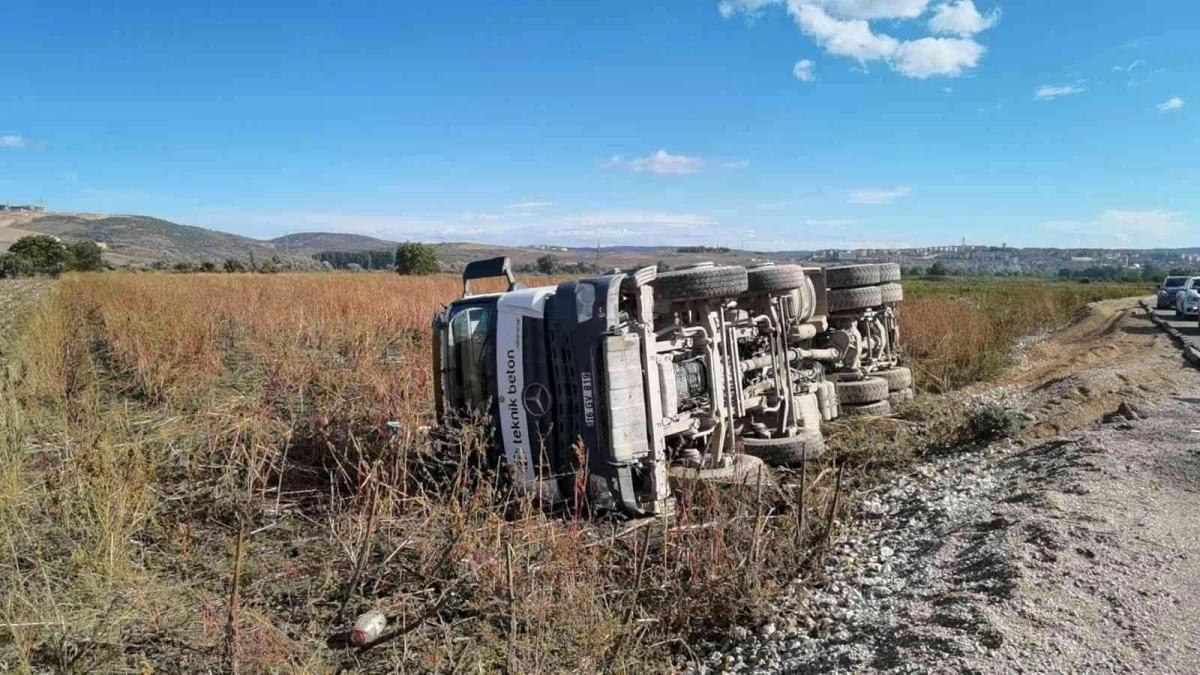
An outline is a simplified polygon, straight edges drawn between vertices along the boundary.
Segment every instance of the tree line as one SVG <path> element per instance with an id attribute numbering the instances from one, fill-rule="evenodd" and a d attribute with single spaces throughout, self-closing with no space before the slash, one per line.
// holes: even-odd
<path id="1" fill-rule="evenodd" d="M 396 265 L 396 250 L 390 249 L 380 250 L 356 251 L 351 252 L 343 251 L 325 251 L 314 254 L 312 257 L 320 263 L 328 263 L 333 269 L 346 270 L 387 270 L 394 269 Z"/>

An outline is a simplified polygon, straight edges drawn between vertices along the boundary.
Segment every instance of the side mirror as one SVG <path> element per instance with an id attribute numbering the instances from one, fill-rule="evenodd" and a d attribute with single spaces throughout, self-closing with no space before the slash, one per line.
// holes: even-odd
<path id="1" fill-rule="evenodd" d="M 463 273 L 463 298 L 472 295 L 470 281 L 478 279 L 483 279 L 503 276 L 507 279 L 509 284 L 508 288 L 509 292 L 520 287 L 511 268 L 511 263 L 508 257 L 497 257 L 489 259 L 474 261 L 467 265 Z"/>

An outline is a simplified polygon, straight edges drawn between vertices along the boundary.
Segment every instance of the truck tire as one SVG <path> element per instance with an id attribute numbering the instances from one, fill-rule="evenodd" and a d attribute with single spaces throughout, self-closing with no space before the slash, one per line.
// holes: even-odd
<path id="1" fill-rule="evenodd" d="M 872 373 L 872 377 L 884 379 L 887 382 L 889 391 L 893 392 L 912 388 L 913 384 L 913 378 L 911 370 L 905 367 L 898 367 L 889 370 L 879 371 Z"/>
<path id="2" fill-rule="evenodd" d="M 879 286 L 881 296 L 882 304 L 895 304 L 903 301 L 903 290 L 901 285 L 897 283 L 886 283 Z"/>
<path id="3" fill-rule="evenodd" d="M 828 291 L 827 299 L 830 313 L 849 311 L 877 307 L 883 304 L 881 291 L 879 285 L 859 288 L 847 288 Z"/>
<path id="4" fill-rule="evenodd" d="M 825 269 L 826 286 L 830 289 L 852 288 L 875 285 L 881 282 L 879 265 L 871 264 L 861 264 L 845 266 L 829 267 Z"/>
<path id="5" fill-rule="evenodd" d="M 892 407 L 888 400 L 883 400 L 877 402 L 859 405 L 846 405 L 842 407 L 842 412 L 843 416 L 880 416 L 892 413 Z"/>
<path id="6" fill-rule="evenodd" d="M 909 388 L 897 390 L 890 393 L 887 400 L 893 409 L 899 408 L 913 401 L 915 397 L 914 389 Z"/>
<path id="7" fill-rule="evenodd" d="M 902 277 L 901 269 L 899 263 L 883 263 L 879 265 L 880 271 L 880 283 L 899 282 Z"/>
<path id="8" fill-rule="evenodd" d="M 657 299 L 667 301 L 699 300 L 732 297 L 746 292 L 748 288 L 747 270 L 739 266 L 704 266 L 668 272 L 658 275 L 655 284 L 655 294 Z"/>
<path id="9" fill-rule="evenodd" d="M 668 468 L 668 477 L 674 488 L 679 489 L 689 482 L 696 481 L 728 485 L 740 485 L 757 486 L 760 474 L 764 486 L 772 486 L 776 483 L 768 468 L 760 458 L 746 454 L 737 454 L 731 466 L 712 469 L 700 469 L 676 465 Z"/>
<path id="10" fill-rule="evenodd" d="M 747 270 L 748 283 L 749 291 L 753 293 L 772 293 L 788 291 L 803 287 L 806 281 L 806 276 L 802 268 L 798 265 L 765 265 Z"/>
<path id="11" fill-rule="evenodd" d="M 743 453 L 759 458 L 769 466 L 798 466 L 805 459 L 813 459 L 821 457 L 825 454 L 825 441 L 819 430 L 805 430 L 794 436 L 765 439 L 759 438 L 743 438 Z"/>
<path id="12" fill-rule="evenodd" d="M 840 381 L 836 383 L 839 403 L 842 405 L 844 414 L 846 406 L 868 404 L 885 400 L 889 393 L 887 380 L 873 377 L 867 379 L 855 381 Z"/>

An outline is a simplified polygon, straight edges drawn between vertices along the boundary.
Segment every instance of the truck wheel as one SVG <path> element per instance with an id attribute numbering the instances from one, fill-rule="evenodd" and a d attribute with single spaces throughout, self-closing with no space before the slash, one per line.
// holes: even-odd
<path id="1" fill-rule="evenodd" d="M 847 288 L 828 291 L 827 299 L 830 313 L 864 309 L 881 306 L 883 303 L 881 291 L 879 285 L 859 288 Z"/>
<path id="2" fill-rule="evenodd" d="M 893 409 L 901 407 L 913 401 L 915 397 L 914 389 L 909 388 L 891 392 L 888 397 L 887 401 Z"/>
<path id="3" fill-rule="evenodd" d="M 886 400 L 888 393 L 888 382 L 884 379 L 872 377 L 867 379 L 855 381 L 840 381 L 836 383 L 839 401 L 843 407 L 843 413 L 847 406 L 873 403 Z"/>
<path id="4" fill-rule="evenodd" d="M 905 367 L 898 367 L 892 369 L 874 372 L 871 376 L 883 379 L 887 382 L 889 391 L 894 392 L 906 389 L 911 389 L 913 384 L 913 378 L 911 370 Z"/>
<path id="5" fill-rule="evenodd" d="M 895 304 L 903 301 L 903 290 L 901 285 L 897 283 L 886 283 L 879 286 L 881 298 L 883 304 Z"/>
<path id="6" fill-rule="evenodd" d="M 680 490 L 687 482 L 697 481 L 720 484 L 757 486 L 760 474 L 764 486 L 773 486 L 775 483 L 769 469 L 760 458 L 744 454 L 737 454 L 731 466 L 711 469 L 700 469 L 684 466 L 672 466 L 668 468 L 668 475 L 673 487 Z"/>
<path id="7" fill-rule="evenodd" d="M 773 293 L 793 290 L 805 286 L 806 276 L 802 268 L 798 265 L 763 265 L 763 266 L 747 269 L 749 291 L 753 293 Z"/>
<path id="8" fill-rule="evenodd" d="M 703 266 L 668 272 L 658 275 L 655 284 L 656 299 L 667 301 L 699 300 L 732 297 L 746 292 L 748 288 L 747 270 L 739 266 Z"/>
<path id="9" fill-rule="evenodd" d="M 875 285 L 881 283 L 880 266 L 872 264 L 861 264 L 845 266 L 829 267 L 825 269 L 826 286 L 830 289 L 852 288 Z"/>
<path id="10" fill-rule="evenodd" d="M 892 413 L 892 407 L 888 400 L 883 400 L 874 403 L 858 405 L 846 405 L 842 407 L 842 412 L 844 416 L 880 416 Z"/>
<path id="11" fill-rule="evenodd" d="M 765 439 L 759 438 L 743 438 L 743 449 L 746 454 L 759 458 L 770 466 L 798 466 L 805 458 L 810 459 L 821 458 L 825 453 L 825 441 L 820 431 L 806 430 L 794 436 Z"/>
<path id="12" fill-rule="evenodd" d="M 900 265 L 897 263 L 883 263 L 879 265 L 880 271 L 880 283 L 899 282 L 902 277 Z"/>

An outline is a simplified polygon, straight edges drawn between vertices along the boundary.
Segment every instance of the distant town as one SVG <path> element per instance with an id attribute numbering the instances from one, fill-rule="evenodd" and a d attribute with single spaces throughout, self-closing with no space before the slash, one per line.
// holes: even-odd
<path id="1" fill-rule="evenodd" d="M 812 252 L 802 258 L 815 262 L 894 262 L 909 270 L 927 272 L 936 264 L 950 274 L 984 274 L 1030 276 L 1072 276 L 1115 277 L 1151 276 L 1174 269 L 1189 270 L 1200 268 L 1200 248 L 1188 249 L 1104 249 L 1010 248 L 1006 246 L 979 246 L 962 245 L 954 246 L 896 249 L 825 250 Z"/>

